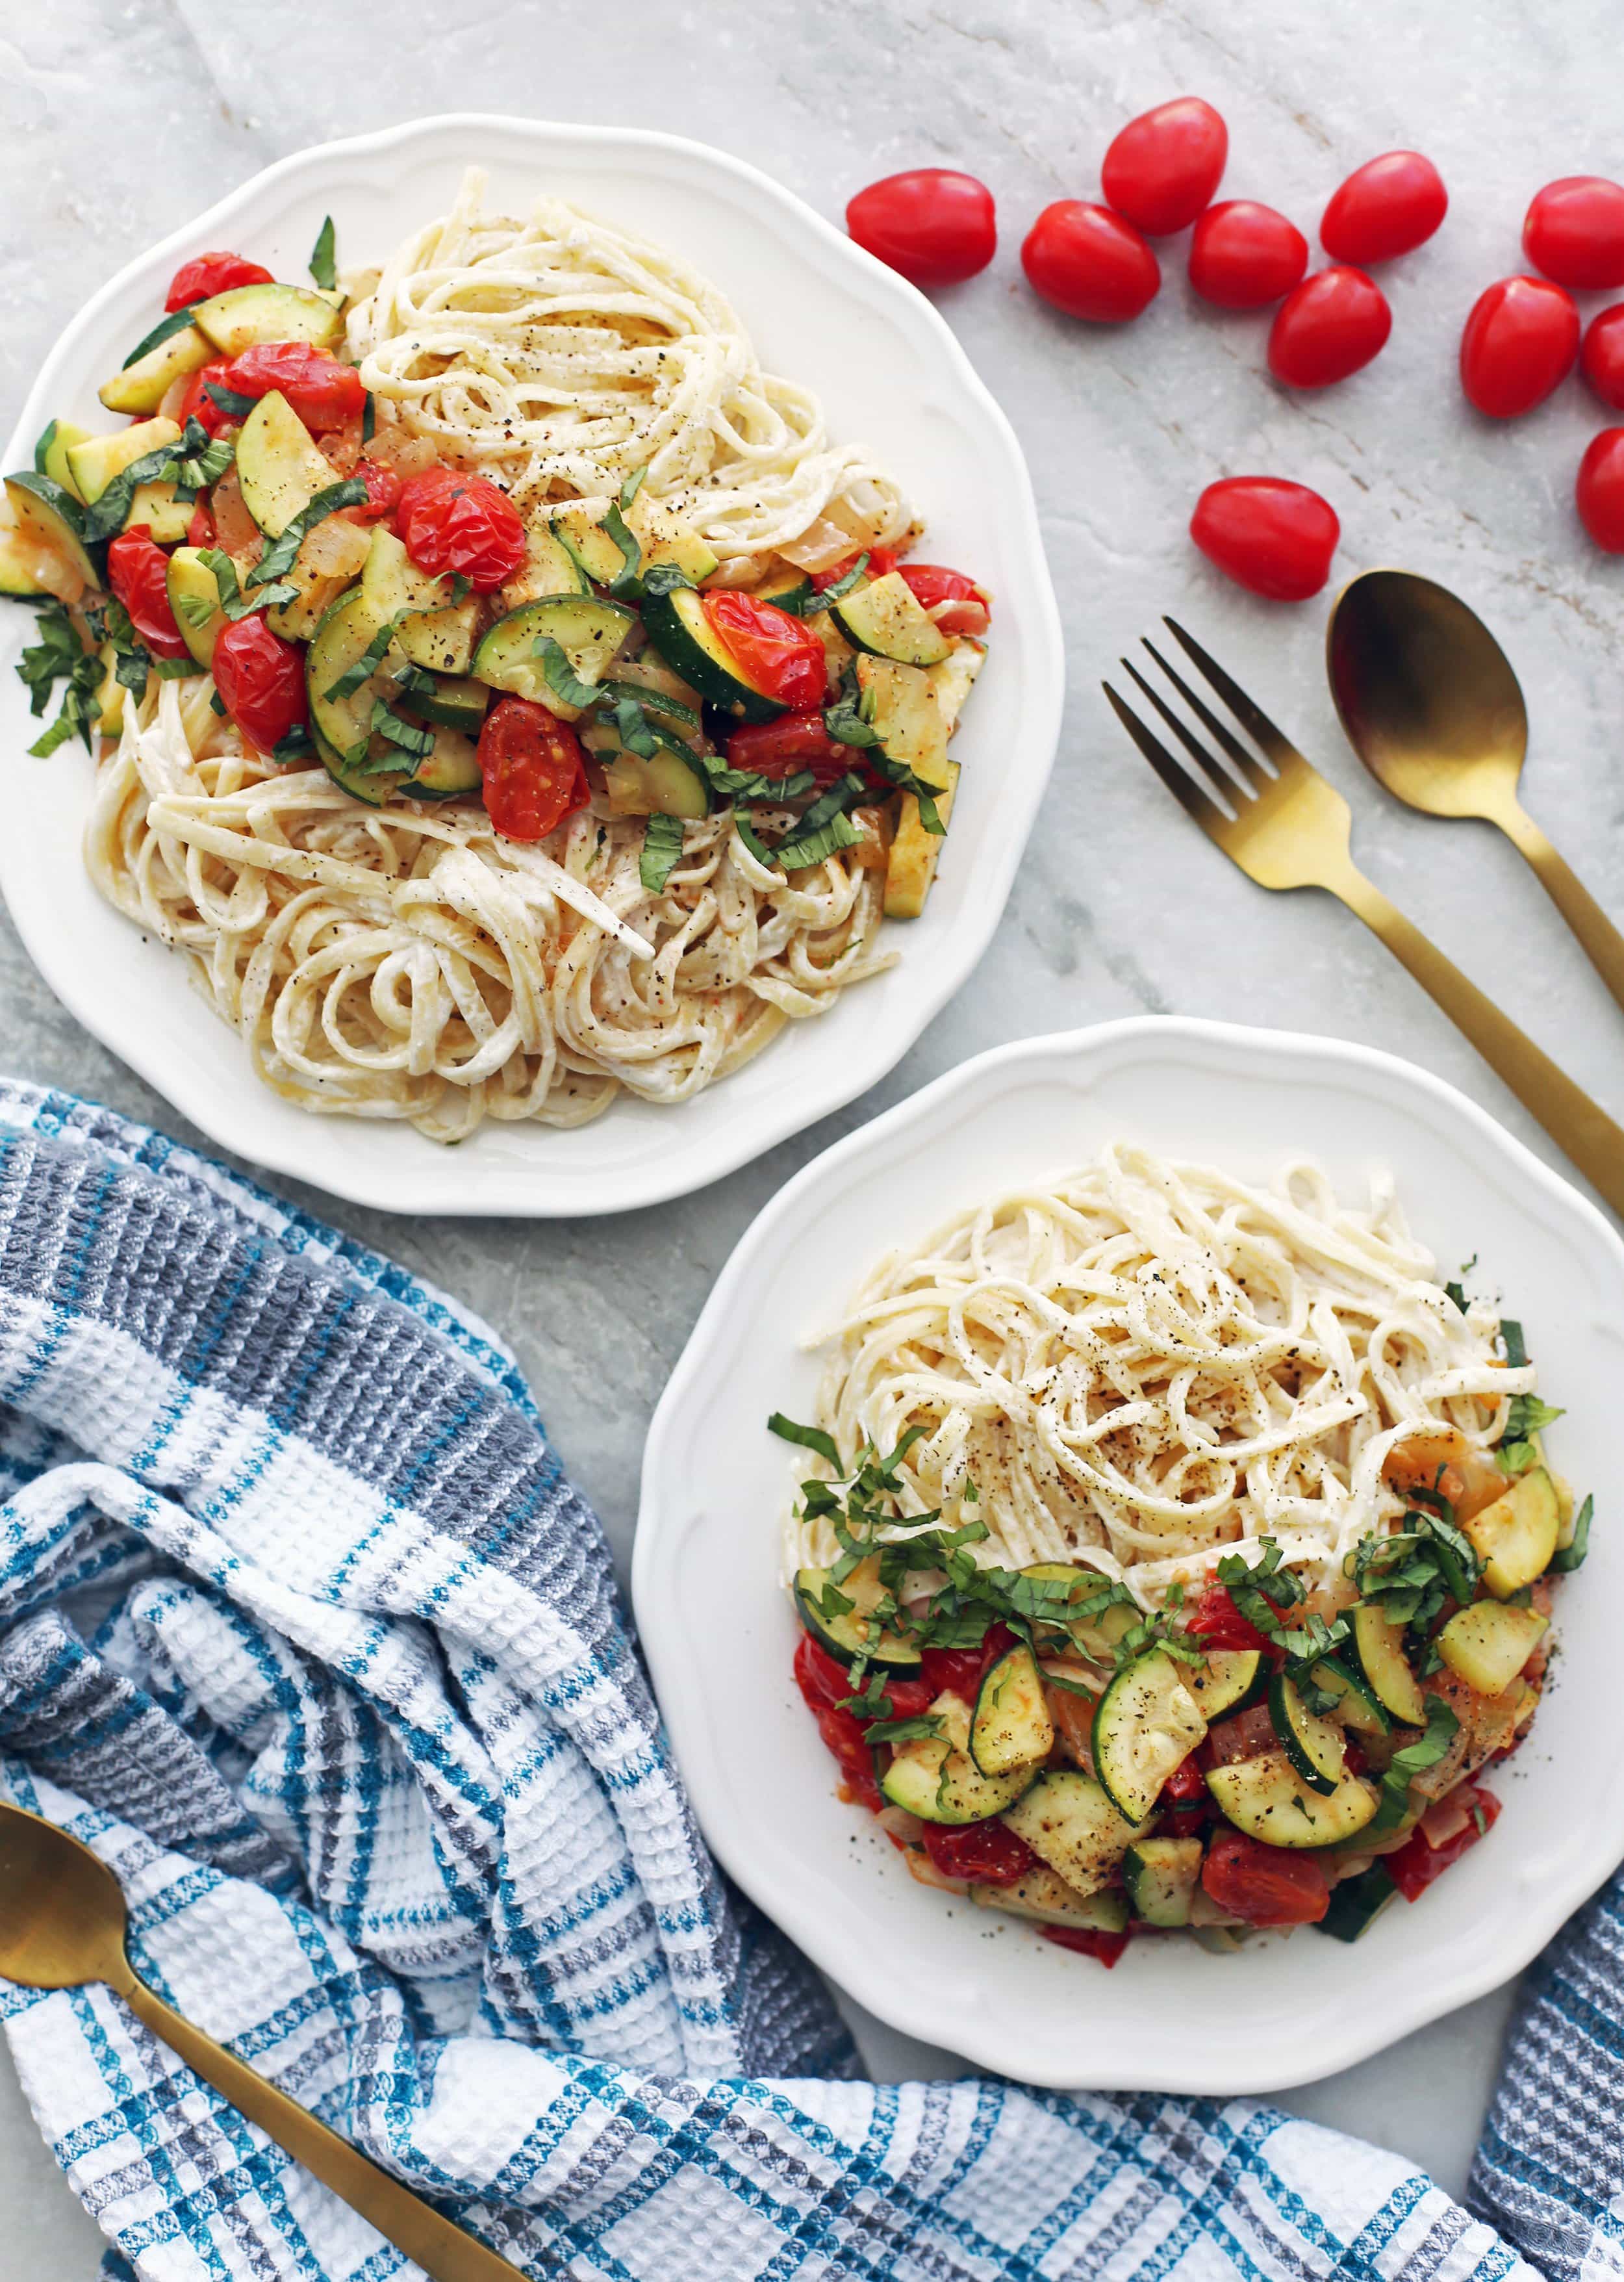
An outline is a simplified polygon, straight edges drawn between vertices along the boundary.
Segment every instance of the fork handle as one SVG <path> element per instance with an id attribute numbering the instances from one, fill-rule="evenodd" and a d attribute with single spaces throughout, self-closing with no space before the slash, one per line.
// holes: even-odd
<path id="1" fill-rule="evenodd" d="M 1446 1013 L 1615 1213 L 1624 1218 L 1624 1130 L 1452 963 L 1352 864 L 1323 883 L 1364 921 Z"/>
<path id="2" fill-rule="evenodd" d="M 1495 819 L 1527 860 L 1618 1005 L 1624 1010 L 1624 937 L 1539 827 L 1514 800 L 1504 811 L 1496 811 Z"/>
<path id="3" fill-rule="evenodd" d="M 436 2282 L 524 2282 L 523 2272 L 437 2212 L 417 2194 L 179 2014 L 134 1976 L 119 1992 L 148 2029 L 244 2115 L 357 2212 Z"/>

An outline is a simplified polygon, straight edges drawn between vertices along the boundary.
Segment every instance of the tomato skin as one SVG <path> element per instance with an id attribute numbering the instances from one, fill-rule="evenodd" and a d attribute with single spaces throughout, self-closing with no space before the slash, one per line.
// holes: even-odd
<path id="1" fill-rule="evenodd" d="M 768 777 L 785 777 L 810 769 L 819 789 L 826 788 L 851 768 L 862 768 L 863 757 L 859 749 L 843 745 L 829 736 L 821 710 L 785 712 L 771 721 L 741 726 L 728 736 L 726 748 L 729 765 L 737 769 L 753 769 Z"/>
<path id="2" fill-rule="evenodd" d="M 840 1766 L 846 1786 L 854 1797 L 877 1812 L 884 1803 L 874 1778 L 872 1755 L 864 1740 L 864 1730 L 854 1714 L 839 1709 L 839 1700 L 852 1693 L 850 1678 L 844 1669 L 803 1632 L 795 1651 L 793 1670 L 800 1692 L 816 1719 L 823 1740 Z"/>
<path id="3" fill-rule="evenodd" d="M 185 659 L 189 654 L 173 614 L 166 594 L 167 554 L 152 540 L 151 525 L 139 525 L 119 533 L 110 543 L 107 554 L 108 581 L 113 593 L 127 610 L 137 636 L 155 656 L 166 659 Z"/>
<path id="4" fill-rule="evenodd" d="M 525 558 L 523 522 L 505 493 L 487 478 L 469 476 L 440 465 L 406 480 L 395 508 L 397 531 L 415 566 L 432 576 L 465 576 L 476 593 L 491 591 L 514 574 Z"/>
<path id="5" fill-rule="evenodd" d="M 196 418 L 211 437 L 219 434 L 232 420 L 206 392 L 208 385 L 228 386 L 226 377 L 228 361 L 222 358 L 211 361 L 190 376 L 176 416 L 183 431 L 189 418 Z"/>
<path id="6" fill-rule="evenodd" d="M 1094 1958 L 1109 1970 L 1119 1959 L 1133 1937 L 1133 1927 L 1115 1932 L 1071 1927 L 1045 1925 L 1038 1929 L 1041 1937 L 1056 1945 Z"/>
<path id="7" fill-rule="evenodd" d="M 244 736 L 260 751 L 269 753 L 285 734 L 308 719 L 303 645 L 282 640 L 270 630 L 262 613 L 254 612 L 222 627 L 214 644 L 213 671 L 221 700 Z"/>
<path id="8" fill-rule="evenodd" d="M 189 546 L 202 548 L 213 548 L 217 543 L 217 530 L 206 494 L 200 495 L 195 506 L 188 526 L 185 543 Z"/>
<path id="9" fill-rule="evenodd" d="M 1204 1775 L 1195 1756 L 1191 1754 L 1179 1763 L 1164 1782 L 1160 1801 L 1171 1805 L 1187 1805 L 1197 1801 L 1204 1802 L 1209 1795 Z"/>
<path id="10" fill-rule="evenodd" d="M 1492 1828 L 1501 1811 L 1501 1801 L 1491 1793 L 1471 1787 L 1468 1801 L 1482 1817 L 1483 1829 L 1479 1829 L 1475 1818 L 1465 1829 L 1436 1849 L 1430 1846 L 1419 1828 L 1399 1849 L 1381 1859 L 1385 1868 L 1405 1901 L 1413 1903 L 1430 1884 Z"/>
<path id="11" fill-rule="evenodd" d="M 1018 1836 L 995 1820 L 956 1828 L 926 1823 L 924 1834 L 924 1846 L 933 1866 L 945 1875 L 985 1884 L 1013 1884 L 1037 1866 L 1038 1858 Z"/>
<path id="12" fill-rule="evenodd" d="M 1266 1649 L 1270 1645 L 1265 1636 L 1239 1612 L 1226 1587 L 1214 1584 L 1203 1589 L 1185 1621 L 1185 1629 L 1202 1641 L 1210 1650 Z"/>
<path id="13" fill-rule="evenodd" d="M 1405 255 L 1432 237 L 1448 212 L 1448 192 L 1435 166 L 1420 152 L 1401 150 L 1385 153 L 1357 168 L 1334 192 L 1325 209 L 1319 229 L 1320 244 L 1334 261 L 1363 267 Z"/>
<path id="14" fill-rule="evenodd" d="M 797 1642 L 793 1667 L 797 1684 L 808 1706 L 815 1710 L 834 1706 L 853 1693 L 848 1670 L 803 1630 Z"/>
<path id="15" fill-rule="evenodd" d="M 1107 204 L 1147 236 L 1168 236 L 1189 226 L 1210 202 L 1224 172 L 1228 149 L 1227 128 L 1219 112 L 1202 98 L 1186 96 L 1157 105 L 1123 127 L 1110 144 L 1102 167 L 1102 186 Z"/>
<path id="16" fill-rule="evenodd" d="M 226 365 L 224 384 L 239 393 L 258 399 L 274 391 L 281 392 L 305 426 L 316 435 L 343 426 L 346 420 L 361 413 L 367 394 L 359 372 L 306 342 L 262 343 L 245 349 Z"/>
<path id="17" fill-rule="evenodd" d="M 1624 409 L 1624 301 L 1604 309 L 1594 317 L 1584 333 L 1580 366 L 1586 382 L 1603 403 L 1614 409 Z"/>
<path id="18" fill-rule="evenodd" d="M 907 563 L 899 566 L 900 576 L 924 609 L 932 612 L 940 629 L 945 633 L 979 636 L 986 633 L 990 621 L 990 604 L 986 592 L 967 575 L 940 564 Z"/>
<path id="19" fill-rule="evenodd" d="M 1519 417 L 1543 401 L 1566 376 L 1575 361 L 1580 345 L 1581 322 L 1577 307 L 1562 285 L 1522 275 L 1497 281 L 1481 295 L 1466 319 L 1459 348 L 1462 390 L 1477 410 L 1493 418 Z"/>
<path id="20" fill-rule="evenodd" d="M 1305 236 L 1286 217 L 1269 206 L 1252 200 L 1229 200 L 1210 206 L 1197 221 L 1190 246 L 1188 271 L 1192 289 L 1215 306 L 1233 309 L 1257 308 L 1280 299 L 1301 282 L 1307 269 L 1309 248 Z"/>
<path id="21" fill-rule="evenodd" d="M 1316 594 L 1325 586 L 1340 533 L 1340 523 L 1331 505 L 1309 487 L 1282 478 L 1241 476 L 1209 485 L 1199 498 L 1188 528 L 1195 543 L 1218 567 L 1249 591 L 1274 601 L 1298 602 Z"/>
<path id="22" fill-rule="evenodd" d="M 1522 244 L 1528 259 L 1545 276 L 1565 286 L 1584 290 L 1610 289 L 1624 284 L 1624 185 L 1596 175 L 1562 178 L 1541 188 L 1529 205 L 1523 227 Z"/>
<path id="23" fill-rule="evenodd" d="M 848 233 L 858 244 L 917 286 L 927 289 L 962 283 L 986 268 L 994 256 L 997 240 L 994 202 L 991 191 L 977 177 L 952 169 L 923 167 L 883 178 L 855 194 L 845 209 Z"/>
<path id="24" fill-rule="evenodd" d="M 1256 1926 L 1286 1926 L 1319 1922 L 1327 1911 L 1332 1886 L 1323 1867 L 1309 1856 L 1268 1846 L 1228 1827 L 1213 1835 L 1203 1866 L 1202 1884 L 1218 1907 Z"/>
<path id="25" fill-rule="evenodd" d="M 521 842 L 544 839 L 571 814 L 586 805 L 590 796 L 583 749 L 573 730 L 541 704 L 511 695 L 499 701 L 487 714 L 477 744 L 485 806 L 499 834 Z"/>
<path id="26" fill-rule="evenodd" d="M 1156 258 L 1141 233 L 1108 206 L 1076 200 L 1060 200 L 1041 211 L 1023 244 L 1020 257 L 1027 279 L 1040 297 L 1069 315 L 1094 322 L 1125 322 L 1138 317 L 1159 291 L 1162 274 Z"/>
<path id="27" fill-rule="evenodd" d="M 1624 426 L 1603 430 L 1592 440 L 1582 457 L 1576 479 L 1575 501 L 1581 522 L 1594 544 L 1609 554 L 1624 554 Z"/>
<path id="28" fill-rule="evenodd" d="M 973 1704 L 982 1669 L 983 1658 L 982 1649 L 947 1649 L 926 1648 L 922 1653 L 921 1677 L 932 1691 L 932 1696 L 949 1691 Z"/>
<path id="29" fill-rule="evenodd" d="M 822 705 L 828 678 L 827 656 L 818 633 L 800 617 L 741 592 L 724 589 L 701 596 L 703 613 L 713 630 L 737 658 L 746 677 L 764 693 L 789 709 L 805 710 Z"/>
<path id="30" fill-rule="evenodd" d="M 173 313 L 221 292 L 249 284 L 274 282 L 271 271 L 231 252 L 213 252 L 192 258 L 174 274 L 164 305 L 166 313 Z"/>
<path id="31" fill-rule="evenodd" d="M 1290 292 L 1275 315 L 1266 352 L 1271 372 L 1285 385 L 1307 391 L 1335 384 L 1363 368 L 1379 353 L 1391 333 L 1391 311 L 1379 287 L 1361 269 L 1338 264 L 1307 277 Z"/>
<path id="32" fill-rule="evenodd" d="M 352 522 L 363 525 L 377 522 L 393 513 L 398 502 L 402 489 L 402 481 L 396 470 L 378 462 L 364 458 L 356 464 L 353 476 L 366 484 L 367 493 L 367 502 L 343 511 Z"/>

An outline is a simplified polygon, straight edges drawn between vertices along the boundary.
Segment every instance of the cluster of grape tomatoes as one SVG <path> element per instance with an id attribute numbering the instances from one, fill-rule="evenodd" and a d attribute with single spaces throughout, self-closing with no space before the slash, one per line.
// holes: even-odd
<path id="1" fill-rule="evenodd" d="M 1225 310 L 1273 309 L 1266 352 L 1269 372 L 1285 388 L 1316 391 L 1345 380 L 1377 357 L 1392 332 L 1392 309 L 1369 269 L 1418 250 L 1442 225 L 1450 200 L 1437 168 L 1419 151 L 1392 151 L 1360 167 L 1332 193 L 1319 226 L 1327 265 L 1310 274 L 1308 239 L 1283 213 L 1253 199 L 1216 199 L 1229 153 L 1226 122 L 1203 98 L 1184 96 L 1155 107 L 1120 128 L 1103 156 L 1101 202 L 1062 198 L 1040 213 L 1021 245 L 1021 264 L 1034 291 L 1067 315 L 1095 323 L 1123 323 L 1140 316 L 1161 290 L 1163 268 L 1150 241 L 1190 229 L 1187 275 L 1196 294 Z M 1624 300 L 1603 308 L 1584 328 L 1574 291 L 1611 291 L 1624 285 L 1624 186 L 1593 175 L 1549 182 L 1532 200 L 1523 228 L 1523 251 L 1536 274 L 1504 277 L 1486 288 L 1466 318 L 1458 354 L 1463 391 L 1476 410 L 1494 419 L 1515 418 L 1544 400 L 1576 365 L 1604 405 L 1624 410 Z M 1239 584 L 1273 600 L 1303 601 L 1324 588 L 1341 529 L 1333 506 L 1311 488 L 1277 476 L 1244 476 L 1218 481 L 1202 493 L 1189 527 L 1196 546 Z M 849 234 L 869 251 L 923 288 L 961 283 L 987 267 L 997 247 L 994 202 L 986 186 L 963 172 L 931 167 L 888 177 L 858 192 L 847 207 Z M 1608 552 L 1624 552 L 1624 426 L 1595 437 L 1577 472 L 1577 510 L 1591 539 Z"/>

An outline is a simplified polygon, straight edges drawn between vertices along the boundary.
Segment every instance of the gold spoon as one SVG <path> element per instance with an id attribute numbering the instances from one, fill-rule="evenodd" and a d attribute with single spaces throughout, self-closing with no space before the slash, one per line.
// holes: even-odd
<path id="1" fill-rule="evenodd" d="M 253 2123 L 437 2282 L 522 2282 L 522 2271 L 434 2210 L 428 2203 L 171 2008 L 136 1977 L 125 1952 L 126 1906 L 116 1876 L 91 1851 L 47 1820 L 0 1802 L 0 1975 L 27 1986 L 56 1989 L 103 1981 L 151 2031 Z"/>
<path id="2" fill-rule="evenodd" d="M 1463 602 L 1431 579 L 1403 570 L 1382 568 L 1360 574 L 1339 594 L 1327 628 L 1327 668 L 1332 693 L 1345 734 L 1365 765 L 1388 790 L 1413 808 L 1437 818 L 1482 818 L 1498 826 L 1524 856 L 1620 1006 L 1624 1009 L 1624 938 L 1518 800 L 1517 787 L 1527 745 L 1528 724 L 1524 697 L 1511 665 L 1491 633 Z"/>

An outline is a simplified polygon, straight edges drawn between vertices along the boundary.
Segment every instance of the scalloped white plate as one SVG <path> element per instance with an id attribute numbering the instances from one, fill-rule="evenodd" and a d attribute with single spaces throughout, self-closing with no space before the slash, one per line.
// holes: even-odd
<path id="1" fill-rule="evenodd" d="M 31 465 L 34 439 L 53 414 L 107 427 L 95 389 L 152 322 L 173 270 L 189 253 L 223 243 L 298 278 L 324 213 L 334 214 L 343 263 L 380 260 L 406 233 L 444 211 L 468 162 L 487 167 L 495 201 L 522 208 L 545 188 L 673 246 L 720 285 L 739 311 L 766 364 L 818 390 L 833 434 L 866 440 L 889 463 L 925 517 L 930 557 L 971 567 L 998 597 L 990 658 L 954 749 L 966 765 L 950 848 L 924 918 L 893 928 L 898 966 L 845 994 L 827 1015 L 790 1026 L 752 1065 L 692 1101 L 668 1110 L 622 1099 L 602 1119 L 574 1131 L 494 1123 L 452 1152 L 401 1126 L 308 1115 L 276 1098 L 252 1075 L 244 1046 L 189 986 L 182 963 L 101 903 L 79 858 L 90 765 L 77 745 L 42 765 L 20 757 L 37 732 L 12 667 L 33 618 L 14 609 L 0 627 L 0 730 L 7 754 L 8 818 L 0 842 L 0 888 L 32 959 L 73 1013 L 220 1146 L 342 1197 L 396 1211 L 550 1217 L 610 1213 L 672 1198 L 713 1181 L 855 1098 L 890 1070 L 975 966 L 995 928 L 1048 775 L 1064 696 L 1062 640 L 1028 477 L 1012 431 L 933 306 L 785 190 L 750 167 L 700 144 L 660 134 L 462 113 L 296 153 L 267 170 L 120 272 L 74 319 L 40 372 L 3 464 Z"/>
<path id="2" fill-rule="evenodd" d="M 1056 2085 L 1231 2094 L 1280 2089 L 1343 2069 L 1507 1979 L 1524 1965 L 1624 1854 L 1624 1759 L 1601 1740 L 1617 1736 L 1617 1620 L 1624 1556 L 1615 1503 L 1617 1389 L 1624 1375 L 1624 1244 L 1598 1212 L 1464 1097 L 1409 1063 L 1349 1044 L 1178 1019 L 1143 1019 L 1018 1044 L 978 1057 L 844 1140 L 808 1165 L 757 1217 L 720 1277 L 655 1415 L 646 1448 L 632 1586 L 638 1618 L 664 1715 L 706 1836 L 731 1875 L 833 1979 L 893 2026 L 1017 2078 Z M 764 1430 L 770 1409 L 808 1417 L 819 1368 L 799 1343 L 834 1318 L 869 1264 L 975 1200 L 1077 1164 L 1117 1135 L 1262 1180 L 1290 1154 L 1316 1156 L 1349 1195 L 1379 1166 L 1393 1172 L 1412 1226 L 1449 1273 L 1476 1254 L 1479 1280 L 1522 1320 L 1548 1395 L 1568 1408 L 1551 1438 L 1554 1459 L 1601 1507 L 1590 1561 L 1558 1594 L 1558 1662 L 1529 1740 L 1492 1781 L 1505 1807 L 1494 1832 L 1415 1907 L 1395 1903 L 1353 1948 L 1311 1933 L 1263 1937 L 1226 1958 L 1179 1941 L 1136 1941 L 1113 1971 L 1042 1941 L 1029 1929 L 916 1885 L 868 1816 L 835 1798 L 829 1758 L 790 1680 L 795 1622 L 777 1580 L 777 1525 L 793 1475 L 793 1455 Z"/>

